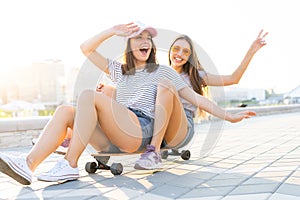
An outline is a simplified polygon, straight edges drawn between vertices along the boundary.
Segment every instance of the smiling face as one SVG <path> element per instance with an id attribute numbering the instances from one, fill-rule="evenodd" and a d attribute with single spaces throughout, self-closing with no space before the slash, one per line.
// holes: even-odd
<path id="1" fill-rule="evenodd" d="M 191 49 L 190 45 L 187 41 L 183 39 L 178 39 L 180 40 L 175 41 L 171 47 L 170 49 L 169 58 L 171 62 L 171 66 L 176 70 L 180 68 L 188 61 L 189 57 L 191 54 Z"/>
<path id="2" fill-rule="evenodd" d="M 142 33 L 137 36 L 130 39 L 130 46 L 136 63 L 135 63 L 137 68 L 138 67 L 142 65 L 145 65 L 147 60 L 148 60 L 153 45 L 152 44 L 152 38 L 149 32 L 147 31 L 143 31 Z"/>

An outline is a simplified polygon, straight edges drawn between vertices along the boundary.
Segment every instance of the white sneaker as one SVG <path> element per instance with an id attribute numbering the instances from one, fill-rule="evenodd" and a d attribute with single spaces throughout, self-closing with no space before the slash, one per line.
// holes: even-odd
<path id="1" fill-rule="evenodd" d="M 26 161 L 26 157 L 18 157 L 0 153 L 0 171 L 14 179 L 20 183 L 24 185 L 30 185 L 32 181 L 32 172 L 29 168 Z"/>
<path id="2" fill-rule="evenodd" d="M 66 181 L 75 180 L 79 178 L 79 172 L 78 168 L 74 168 L 70 166 L 68 161 L 64 158 L 57 162 L 57 163 L 51 170 L 38 176 L 38 180 L 44 181 L 55 182 L 62 182 Z"/>

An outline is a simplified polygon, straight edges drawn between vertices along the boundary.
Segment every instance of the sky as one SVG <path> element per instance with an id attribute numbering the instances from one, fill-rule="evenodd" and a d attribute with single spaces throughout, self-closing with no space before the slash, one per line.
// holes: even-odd
<path id="1" fill-rule="evenodd" d="M 297 0 L 191 0 L 187 1 L 177 0 L 156 0 L 148 1 L 132 0 L 128 1 L 120 0 L 25 0 L 11 0 L 9 1 L 0 1 L 0 23 L 1 27 L 0 36 L 0 79 L 10 71 L 18 74 L 18 69 L 29 65 L 34 62 L 50 59 L 61 59 L 67 67 L 80 67 L 86 59 L 81 52 L 79 46 L 86 40 L 96 34 L 114 25 L 138 20 L 155 27 L 189 35 L 208 55 L 213 62 L 219 74 L 231 74 L 239 65 L 251 44 L 257 36 L 261 29 L 270 32 L 266 38 L 267 45 L 262 48 L 253 58 L 248 69 L 239 84 L 234 87 L 272 89 L 278 93 L 287 92 L 300 85 L 299 71 L 300 63 L 298 47 L 300 46 L 300 29 L 298 20 L 300 16 Z"/>

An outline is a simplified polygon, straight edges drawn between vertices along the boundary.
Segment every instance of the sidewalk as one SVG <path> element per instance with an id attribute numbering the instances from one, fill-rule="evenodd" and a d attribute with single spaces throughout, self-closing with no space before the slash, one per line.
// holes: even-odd
<path id="1" fill-rule="evenodd" d="M 127 199 L 176 199 L 241 200 L 256 199 L 279 200 L 300 199 L 300 112 L 256 117 L 236 124 L 220 121 L 214 121 L 195 126 L 197 134 L 190 147 L 192 155 L 191 160 L 185 161 L 178 157 L 169 156 L 164 162 L 164 168 L 158 171 L 142 171 L 133 169 L 133 164 L 139 155 L 122 156 L 111 158 L 110 162 L 122 162 L 124 169 L 123 174 L 115 177 L 108 171 L 99 171 L 95 174 L 87 174 L 84 169 L 85 163 L 94 160 L 89 154 L 90 150 L 85 151 L 79 162 L 81 176 L 79 180 L 62 184 L 43 182 L 35 180 L 30 186 L 23 186 L 0 173 L 0 199 L 116 199 L 120 200 Z M 53 154 L 39 166 L 35 173 L 37 175 L 51 168 L 61 156 Z M 30 147 L 0 150 L 16 155 L 29 152 Z"/>

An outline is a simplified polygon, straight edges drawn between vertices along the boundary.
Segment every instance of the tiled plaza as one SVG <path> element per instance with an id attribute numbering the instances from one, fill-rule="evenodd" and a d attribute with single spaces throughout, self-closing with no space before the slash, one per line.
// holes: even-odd
<path id="1" fill-rule="evenodd" d="M 0 199 L 116 199 L 120 200 L 127 199 L 176 199 L 241 200 L 264 200 L 279 200 L 300 199 L 300 112 L 277 114 L 255 117 L 236 124 L 220 121 L 213 121 L 202 124 L 196 125 L 196 136 L 189 148 L 192 154 L 191 160 L 184 161 L 179 157 L 169 156 L 164 162 L 164 167 L 157 171 L 142 171 L 133 169 L 133 164 L 139 155 L 112 157 L 109 162 L 121 162 L 124 167 L 123 175 L 115 176 L 108 171 L 98 171 L 94 174 L 89 174 L 84 170 L 86 162 L 95 160 L 89 154 L 91 150 L 85 151 L 79 162 L 81 179 L 75 181 L 67 182 L 62 184 L 37 181 L 36 177 L 30 186 L 23 186 L 1 173 L 0 174 Z M 35 172 L 35 176 L 51 168 L 62 155 L 53 154 L 42 163 Z M 30 147 L 2 149 L 0 151 L 17 155 L 29 152 Z"/>

